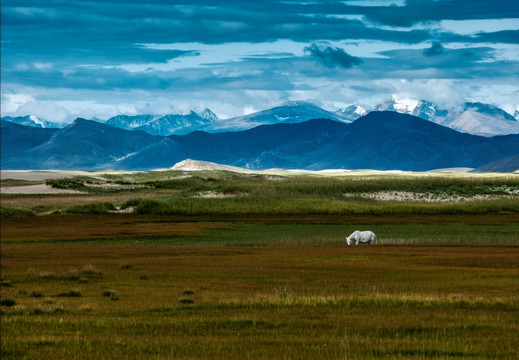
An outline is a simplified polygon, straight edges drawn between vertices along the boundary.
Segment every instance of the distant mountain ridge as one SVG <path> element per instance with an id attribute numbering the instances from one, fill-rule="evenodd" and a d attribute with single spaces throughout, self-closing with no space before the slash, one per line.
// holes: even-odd
<path id="1" fill-rule="evenodd" d="M 133 115 L 118 115 L 109 119 L 104 123 L 128 130 L 140 130 L 152 135 L 181 135 L 200 130 L 208 132 L 241 131 L 261 125 L 284 123 L 297 123 L 318 118 L 324 118 L 340 122 L 350 123 L 374 111 L 389 111 L 416 116 L 461 132 L 488 137 L 498 135 L 515 134 L 519 133 L 519 111 L 514 112 L 514 116 L 495 106 L 476 102 L 466 102 L 458 107 L 450 109 L 444 109 L 426 100 L 410 101 L 393 97 L 372 108 L 355 104 L 333 111 L 328 111 L 312 103 L 299 101 L 287 102 L 269 109 L 263 110 L 246 115 L 227 119 L 221 119 L 208 108 L 199 114 L 193 111 L 187 114 L 181 114 L 155 115 L 151 114 Z M 29 126 L 49 128 L 58 126 L 32 116 L 21 117 L 3 117 L 2 120 L 9 121 Z"/>
<path id="2" fill-rule="evenodd" d="M 176 115 L 172 114 L 163 116 L 147 114 L 139 115 L 118 115 L 107 120 L 106 124 L 118 127 L 127 130 L 139 130 L 154 135 L 160 135 L 165 136 L 175 134 L 184 134 L 195 130 L 199 127 L 219 120 L 217 116 L 210 110 L 206 108 L 200 115 L 193 111 L 185 115 Z"/>
<path id="3" fill-rule="evenodd" d="M 194 159 L 251 169 L 277 168 L 318 170 L 327 169 L 363 169 L 423 171 L 444 168 L 481 168 L 491 163 L 495 170 L 501 160 L 508 168 L 513 168 L 519 153 L 519 134 L 502 136 L 486 137 L 465 134 L 414 116 L 392 112 L 372 112 L 352 123 L 348 123 L 325 119 L 314 119 L 297 123 L 288 123 L 261 125 L 251 129 L 240 131 L 212 133 L 197 131 L 184 135 L 156 136 L 140 131 L 129 131 L 106 124 L 79 118 L 64 129 L 47 129 L 24 126 L 1 121 L 1 164 L 3 169 L 71 169 L 94 170 L 108 169 L 147 170 L 159 168 L 168 168 L 185 159 Z"/>
<path id="4" fill-rule="evenodd" d="M 6 116 L 1 118 L 2 121 L 6 121 L 20 125 L 35 127 L 42 128 L 58 128 L 58 126 L 51 122 L 41 119 L 34 115 L 26 115 L 24 116 L 15 116 L 17 117 Z"/>

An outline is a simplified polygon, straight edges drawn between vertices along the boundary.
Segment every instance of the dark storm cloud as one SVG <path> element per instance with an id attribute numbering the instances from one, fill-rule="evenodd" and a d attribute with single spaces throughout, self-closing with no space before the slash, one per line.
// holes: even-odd
<path id="1" fill-rule="evenodd" d="M 480 42 L 504 43 L 519 44 L 519 30 L 505 30 L 501 31 L 485 33 L 478 33 L 475 37 L 476 40 Z"/>
<path id="2" fill-rule="evenodd" d="M 519 62 L 514 60 L 503 60 L 498 58 L 495 49 L 488 47 L 473 47 L 469 48 L 455 49 L 443 48 L 433 56 L 426 54 L 431 48 L 425 50 L 413 49 L 405 49 L 380 52 L 384 59 L 365 59 L 362 67 L 366 69 L 365 73 L 372 79 L 383 78 L 401 78 L 405 73 L 408 78 L 433 78 L 468 79 L 505 78 L 519 73 Z"/>
<path id="3" fill-rule="evenodd" d="M 501 0 L 497 1 L 479 0 L 407 0 L 404 6 L 391 6 L 359 7 L 348 10 L 351 12 L 357 12 L 364 15 L 369 19 L 378 23 L 393 26 L 410 26 L 418 23 L 435 22 L 443 20 L 474 20 L 515 18 L 519 17 L 519 1 L 515 0 Z"/>
<path id="4" fill-rule="evenodd" d="M 318 44 L 315 43 L 303 49 L 307 52 L 310 53 L 312 57 L 317 58 L 321 63 L 327 67 L 332 68 L 339 67 L 346 68 L 350 68 L 361 63 L 361 59 L 357 57 L 352 56 L 347 53 L 342 49 L 337 47 L 333 47 L 326 43 Z"/>
<path id="5" fill-rule="evenodd" d="M 431 47 L 424 50 L 423 53 L 426 57 L 435 56 L 442 54 L 444 51 L 444 47 L 438 42 L 434 42 Z"/>
<path id="6" fill-rule="evenodd" d="M 46 43 L 15 49 L 8 47 L 2 48 L 3 57 L 2 62 L 4 66 L 8 67 L 25 62 L 48 62 L 65 67 L 72 64 L 101 64 L 104 66 L 123 64 L 136 64 L 165 63 L 170 60 L 187 56 L 198 56 L 199 52 L 194 50 L 190 51 L 172 50 L 162 50 L 150 49 L 137 46 L 119 46 L 114 44 L 101 51 L 95 48 L 71 46 L 60 49 L 56 48 L 49 50 Z"/>
<path id="7" fill-rule="evenodd" d="M 3 0 L 2 5 L 2 51 L 6 54 L 5 59 L 16 57 L 17 61 L 49 61 L 68 58 L 72 61 L 115 63 L 132 63 L 163 62 L 184 54 L 173 51 L 168 52 L 137 48 L 134 44 L 196 42 L 200 43 L 217 44 L 228 42 L 261 42 L 285 39 L 309 43 L 325 40 L 376 40 L 410 44 L 445 38 L 450 34 L 431 34 L 428 30 L 418 29 L 403 30 L 377 27 L 374 23 L 396 26 L 409 26 L 418 22 L 438 21 L 442 19 L 491 19 L 519 16 L 519 2 L 515 0 L 494 1 L 470 0 L 407 1 L 404 6 L 352 6 L 340 1 L 317 1 L 311 2 L 266 0 L 257 2 L 230 0 L 210 4 L 206 1 L 122 1 L 118 0 L 98 1 L 73 1 Z M 481 41 L 497 41 L 512 42 L 517 32 L 501 32 L 492 34 L 482 33 L 467 39 L 472 42 Z M 367 22 L 349 15 L 359 15 L 372 22 Z"/>
<path id="8" fill-rule="evenodd" d="M 227 91 L 248 89 L 272 91 L 274 99 L 295 89 L 311 89 L 320 95 L 323 83 L 339 84 L 355 78 L 359 82 L 384 79 L 414 80 L 423 78 L 462 79 L 498 78 L 505 82 L 517 78 L 517 51 L 511 44 L 518 44 L 519 30 L 512 27 L 519 16 L 519 0 L 409 0 L 398 6 L 381 6 L 365 6 L 361 1 L 303 0 L 271 0 L 253 1 L 231 0 L 147 0 L 1 0 L 1 61 L 2 81 L 35 97 L 50 93 L 51 88 L 67 100 L 71 89 L 85 89 L 92 94 L 99 90 L 101 102 L 109 102 L 105 95 L 112 89 L 135 90 L 152 98 L 158 93 L 185 92 L 185 98 L 204 98 L 206 89 Z M 479 19 L 513 19 L 505 26 L 497 26 L 493 31 L 457 32 L 458 22 L 445 27 L 440 20 L 475 20 Z M 40 94 L 30 94 L 32 87 L 40 87 Z M 367 94 L 360 88 L 351 87 L 352 91 Z M 288 44 L 285 49 L 279 43 Z"/>
<path id="9" fill-rule="evenodd" d="M 392 40 L 404 43 L 416 43 L 430 38 L 429 32 L 421 30 L 401 31 L 371 27 L 361 20 L 342 18 L 332 15 L 348 15 L 335 10 L 336 4 L 325 1 L 317 8 L 318 12 L 312 13 L 314 7 L 294 2 L 289 3 L 268 1 L 254 2 L 221 2 L 213 6 L 207 6 L 207 2 L 152 2 L 140 3 L 109 1 L 104 2 L 76 1 L 66 4 L 51 1 L 43 3 L 39 2 L 6 0 L 3 5 L 2 25 L 11 39 L 11 46 L 18 46 L 37 37 L 53 39 L 67 46 L 73 43 L 86 46 L 91 42 L 99 43 L 103 47 L 113 42 L 126 44 L 152 42 L 156 43 L 199 42 L 214 44 L 239 41 L 258 42 L 285 39 L 307 42 L 325 39 L 331 40 L 354 39 L 373 39 Z"/>

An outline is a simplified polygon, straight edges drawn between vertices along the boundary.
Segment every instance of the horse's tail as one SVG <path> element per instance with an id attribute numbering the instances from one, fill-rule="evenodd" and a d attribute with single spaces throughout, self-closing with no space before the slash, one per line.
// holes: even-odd
<path id="1" fill-rule="evenodd" d="M 376 244 L 377 242 L 377 238 L 375 234 L 373 232 L 373 244 Z"/>

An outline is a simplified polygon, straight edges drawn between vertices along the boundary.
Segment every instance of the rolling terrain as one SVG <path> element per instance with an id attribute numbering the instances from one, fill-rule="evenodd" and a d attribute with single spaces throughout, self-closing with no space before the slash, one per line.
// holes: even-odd
<path id="1" fill-rule="evenodd" d="M 461 133 L 417 117 L 393 112 L 372 112 L 350 124 L 324 119 L 315 119 L 299 123 L 264 125 L 244 131 L 215 133 L 195 132 L 185 135 L 155 136 L 139 131 L 130 131 L 88 120 L 79 119 L 64 129 L 41 129 L 2 122 L 2 165 L 2 169 L 70 169 L 93 170 L 111 169 L 144 170 L 159 168 L 168 168 L 180 161 L 189 158 L 254 169 L 280 168 L 317 170 L 335 168 L 342 169 L 374 169 L 383 170 L 394 169 L 418 171 L 458 167 L 477 168 L 519 155 L 519 135 L 484 137 Z"/>

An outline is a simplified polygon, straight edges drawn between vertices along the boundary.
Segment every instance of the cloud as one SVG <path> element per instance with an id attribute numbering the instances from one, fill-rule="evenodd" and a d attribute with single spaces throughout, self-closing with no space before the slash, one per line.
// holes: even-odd
<path id="1" fill-rule="evenodd" d="M 18 107 L 13 113 L 18 116 L 30 115 L 34 115 L 40 118 L 51 121 L 61 124 L 69 122 L 73 119 L 73 117 L 66 108 L 62 107 L 51 101 L 31 101 L 26 102 Z"/>
<path id="2" fill-rule="evenodd" d="M 500 31 L 485 33 L 478 33 L 474 38 L 475 41 L 486 42 L 498 43 L 502 43 L 519 44 L 519 30 L 504 30 Z"/>
<path id="3" fill-rule="evenodd" d="M 5 84 L 10 84 L 30 100 L 50 110 L 49 102 L 65 107 L 69 113 L 94 113 L 99 110 L 105 114 L 126 109 L 133 111 L 167 110 L 172 102 L 179 109 L 202 107 L 215 101 L 225 114 L 235 114 L 245 108 L 261 109 L 289 99 L 333 100 L 334 104 L 346 98 L 352 101 L 387 97 L 391 92 L 420 88 L 416 83 L 445 80 L 468 96 L 473 88 L 483 93 L 482 83 L 513 84 L 518 82 L 519 64 L 518 31 L 519 3 L 515 0 L 417 0 L 397 1 L 401 5 L 389 6 L 393 1 L 362 2 L 319 0 L 271 0 L 257 1 L 223 0 L 209 4 L 206 0 L 147 1 L 35 0 L 1 0 L 2 110 L 24 105 L 5 98 Z M 398 90 L 392 84 L 401 80 L 407 81 Z M 479 19 L 491 19 L 481 28 Z M 510 85 L 512 94 L 518 92 L 516 85 Z M 356 45 L 354 55 L 349 50 Z M 458 86 L 459 82 L 473 85 Z M 253 95 L 243 96 L 248 90 Z"/>
<path id="4" fill-rule="evenodd" d="M 400 77 L 410 79 L 423 77 L 428 78 L 436 77 L 439 78 L 476 78 L 499 77 L 503 70 L 503 63 L 495 59 L 495 49 L 488 47 L 467 47 L 456 49 L 444 48 L 440 43 L 435 43 L 430 48 L 422 49 L 402 49 L 385 51 L 378 53 L 386 58 L 382 59 L 374 59 L 366 60 L 364 65 L 366 72 L 373 76 L 387 77 L 391 76 L 390 74 L 398 71 Z M 515 61 L 510 61 L 507 67 L 516 68 L 519 62 Z M 418 70 L 422 74 L 416 74 Z M 403 72 L 407 75 L 402 76 Z"/>
<path id="5" fill-rule="evenodd" d="M 444 51 L 445 50 L 443 46 L 438 42 L 434 42 L 431 47 L 424 50 L 423 53 L 424 55 L 428 57 L 441 55 Z"/>
<path id="6" fill-rule="evenodd" d="M 323 65 L 329 68 L 333 68 L 340 67 L 347 69 L 351 68 L 356 65 L 359 65 L 362 61 L 360 58 L 350 55 L 342 49 L 337 47 L 333 47 L 326 43 L 317 44 L 315 43 L 307 47 L 305 47 L 304 51 L 310 53 L 311 56 L 318 59 Z"/>
<path id="7" fill-rule="evenodd" d="M 519 2 L 516 0 L 502 0 L 498 1 L 478 0 L 407 0 L 404 6 L 380 6 L 351 8 L 350 12 L 357 12 L 363 14 L 369 19 L 377 23 L 392 26 L 405 27 L 409 27 L 419 23 L 438 22 L 442 20 L 496 19 L 516 18 L 519 17 Z"/>

